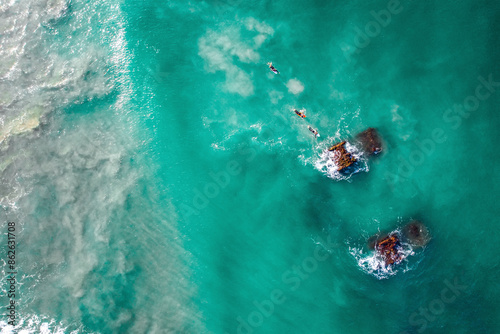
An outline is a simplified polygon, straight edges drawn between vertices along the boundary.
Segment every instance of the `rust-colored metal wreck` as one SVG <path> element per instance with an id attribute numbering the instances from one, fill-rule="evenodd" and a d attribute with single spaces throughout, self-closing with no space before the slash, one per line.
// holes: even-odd
<path id="1" fill-rule="evenodd" d="M 379 240 L 375 244 L 375 249 L 384 259 L 386 265 L 390 265 L 399 263 L 404 259 L 400 251 L 401 249 L 401 244 L 399 238 L 396 233 L 393 233 Z"/>
<path id="2" fill-rule="evenodd" d="M 345 147 L 346 141 L 342 141 L 341 143 L 336 144 L 329 148 L 330 149 L 328 150 L 333 152 L 333 156 L 332 158 L 338 167 L 338 171 L 340 172 L 345 171 L 351 166 L 358 161 L 357 160 L 356 158 L 352 156 L 352 154 L 347 151 Z"/>

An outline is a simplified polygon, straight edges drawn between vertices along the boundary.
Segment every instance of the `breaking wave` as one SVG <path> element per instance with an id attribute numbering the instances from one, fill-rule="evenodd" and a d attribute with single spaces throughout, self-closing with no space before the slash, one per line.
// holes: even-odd
<path id="1" fill-rule="evenodd" d="M 125 36 L 126 19 L 118 2 L 98 1 L 87 4 L 67 1 L 37 1 L 3 2 L 0 6 L 0 149 L 3 158 L 0 164 L 0 215 L 4 221 L 16 221 L 22 231 L 23 244 L 27 245 L 19 255 L 22 304 L 19 321 L 15 328 L 0 321 L 1 333 L 89 333 L 94 331 L 139 333 L 167 331 L 174 332 L 201 332 L 198 316 L 190 299 L 194 291 L 187 279 L 189 256 L 183 247 L 177 228 L 177 215 L 156 179 L 157 166 L 145 154 L 151 139 L 138 120 L 130 114 L 136 108 L 133 93 L 137 88 L 129 70 L 131 57 Z M 6 275 L 5 262 L 0 275 Z"/>
<path id="2" fill-rule="evenodd" d="M 346 142 L 345 147 L 347 152 L 351 153 L 352 155 L 357 161 L 352 168 L 350 168 L 348 172 L 340 172 L 338 164 L 333 160 L 333 153 L 323 146 L 322 150 L 317 156 L 313 163 L 316 169 L 321 172 L 325 175 L 330 178 L 338 181 L 343 180 L 349 180 L 353 174 L 360 172 L 368 172 L 369 168 L 368 164 L 363 152 L 359 151 L 356 147 L 348 142 Z"/>
<path id="3" fill-rule="evenodd" d="M 386 279 L 397 274 L 399 271 L 406 272 L 414 268 L 416 264 L 411 260 L 415 254 L 413 247 L 408 243 L 401 241 L 401 233 L 398 229 L 390 233 L 395 233 L 400 241 L 400 246 L 398 249 L 398 253 L 401 257 L 401 262 L 393 264 L 386 264 L 385 258 L 374 250 L 367 250 L 366 246 L 361 244 L 349 245 L 349 252 L 355 259 L 359 268 L 361 268 L 364 272 L 377 278 L 378 279 Z"/>
<path id="4" fill-rule="evenodd" d="M 69 5 L 67 0 L 58 0 L 45 2 L 36 1 L 4 2 L 0 7 L 0 73 L 0 143 L 6 142 L 12 135 L 24 133 L 37 128 L 48 114 L 58 108 L 75 103 L 79 103 L 106 95 L 111 91 L 112 85 L 106 74 L 109 65 L 106 60 L 106 50 L 99 45 L 90 43 L 86 40 L 91 39 L 92 29 L 83 29 L 87 20 L 98 10 L 99 5 L 92 6 L 88 9 L 78 8 L 76 4 Z M 112 36 L 103 36 L 105 41 Z M 65 39 L 61 36 L 72 36 Z"/>

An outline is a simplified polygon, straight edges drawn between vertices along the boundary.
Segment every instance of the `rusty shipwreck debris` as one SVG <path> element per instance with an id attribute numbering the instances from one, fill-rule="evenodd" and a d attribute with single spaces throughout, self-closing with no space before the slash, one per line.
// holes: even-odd
<path id="1" fill-rule="evenodd" d="M 404 254 L 400 251 L 402 250 L 402 246 L 398 236 L 396 233 L 392 233 L 387 236 L 379 240 L 375 244 L 375 250 L 381 255 L 385 262 L 386 266 L 400 263 L 404 258 Z"/>
<path id="2" fill-rule="evenodd" d="M 351 138 L 343 140 L 324 150 L 315 164 L 317 168 L 324 172 L 329 177 L 335 179 L 342 179 L 360 171 L 369 171 L 368 162 L 373 156 L 379 154 L 383 148 L 383 141 L 375 128 L 369 128 L 364 131 Z"/>
<path id="3" fill-rule="evenodd" d="M 355 139 L 356 147 L 356 151 L 365 153 L 368 156 L 379 154 L 382 150 L 382 140 L 375 128 L 368 128 L 368 129 L 358 134 Z M 351 172 L 358 160 L 351 152 L 347 151 L 345 146 L 348 141 L 343 141 L 330 147 L 328 150 L 334 153 L 333 154 L 332 159 L 338 167 L 338 172 Z"/>
<path id="4" fill-rule="evenodd" d="M 382 141 L 380 136 L 375 128 L 368 128 L 368 129 L 358 134 L 356 137 L 364 153 L 368 155 L 374 155 L 379 154 L 382 150 Z"/>
<path id="5" fill-rule="evenodd" d="M 385 265 L 386 266 L 390 266 L 401 263 L 407 256 L 413 254 L 412 249 L 423 247 L 430 241 L 430 234 L 426 226 L 418 220 L 412 220 L 400 230 L 399 229 L 386 234 L 378 234 L 373 236 L 368 239 L 368 248 L 375 251 Z"/>
<path id="6" fill-rule="evenodd" d="M 346 141 L 343 141 L 339 143 L 331 146 L 328 150 L 334 153 L 332 159 L 338 167 L 338 172 L 345 172 L 358 161 L 351 153 L 347 151 L 345 147 Z"/>

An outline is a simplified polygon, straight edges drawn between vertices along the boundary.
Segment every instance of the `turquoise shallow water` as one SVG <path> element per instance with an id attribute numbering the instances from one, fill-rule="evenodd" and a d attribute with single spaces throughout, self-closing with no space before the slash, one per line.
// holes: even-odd
<path id="1" fill-rule="evenodd" d="M 1 129 L 0 195 L 3 222 L 16 221 L 18 232 L 18 323 L 15 328 L 0 320 L 1 333 L 500 333 L 498 310 L 498 203 L 500 153 L 497 147 L 500 93 L 499 45 L 497 38 L 500 6 L 494 1 L 444 1 L 430 5 L 413 1 L 289 2 L 278 1 L 140 2 L 31 1 L 2 3 L 0 95 Z M 432 241 L 390 272 L 374 269 L 366 243 L 369 236 L 398 229 L 412 219 L 420 219 L 430 230 Z M 331 143 L 350 138 L 369 127 L 377 127 L 385 146 L 380 156 L 363 163 L 363 169 L 348 178 L 326 173 L 320 155 Z M 3 261 L 1 305 L 7 306 L 7 265 Z M 291 108 L 306 108 L 307 119 L 296 117 Z M 322 136 L 315 140 L 306 125 L 316 127 Z M 281 73 L 275 76 L 265 65 L 270 60 Z"/>

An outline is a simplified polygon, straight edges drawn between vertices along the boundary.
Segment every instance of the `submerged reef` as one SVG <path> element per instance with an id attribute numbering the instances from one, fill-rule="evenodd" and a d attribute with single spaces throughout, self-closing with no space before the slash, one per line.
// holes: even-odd
<path id="1" fill-rule="evenodd" d="M 412 245 L 412 246 L 417 248 L 425 246 L 430 240 L 430 235 L 428 230 L 426 226 L 422 222 L 414 220 L 403 227 L 402 234 L 405 239 L 405 241 Z"/>
<path id="2" fill-rule="evenodd" d="M 382 150 L 382 141 L 380 136 L 375 128 L 368 128 L 368 129 L 358 134 L 356 138 L 360 146 L 362 151 L 369 156 L 379 154 Z"/>

